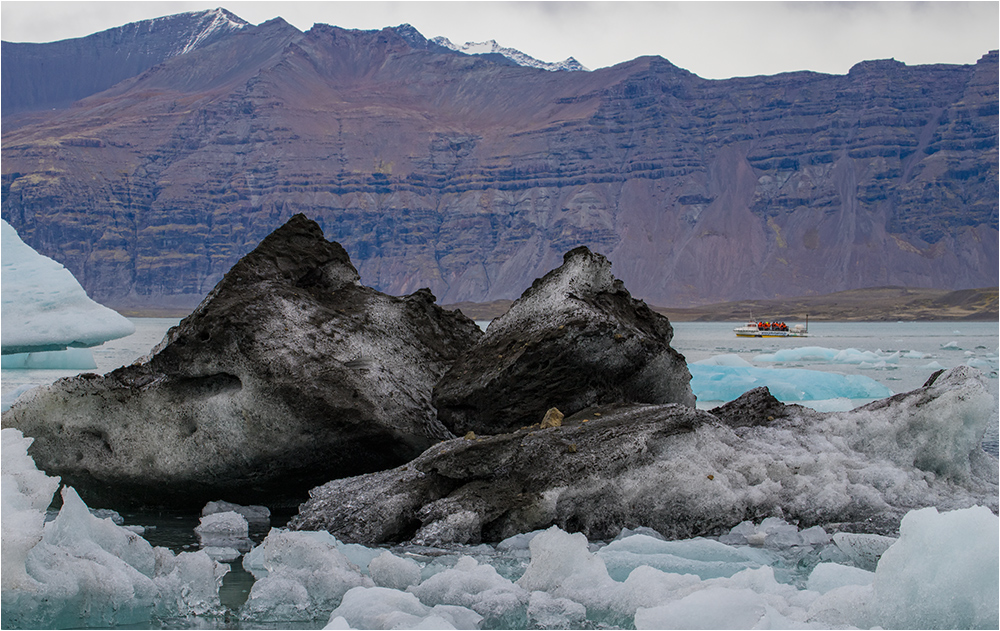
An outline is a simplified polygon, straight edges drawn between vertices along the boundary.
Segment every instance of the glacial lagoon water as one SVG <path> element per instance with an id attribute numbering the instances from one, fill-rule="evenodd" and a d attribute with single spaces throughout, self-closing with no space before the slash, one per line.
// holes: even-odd
<path id="1" fill-rule="evenodd" d="M 710 322 L 675 322 L 673 345 L 692 364 L 733 356 L 759 369 L 801 369 L 836 375 L 865 377 L 877 382 L 893 393 L 905 392 L 920 387 L 934 371 L 965 364 L 976 367 L 989 376 L 993 394 L 997 394 L 998 349 L 1000 345 L 1000 326 L 995 322 L 882 322 L 868 323 L 812 322 L 806 338 L 737 338 L 731 329 L 742 323 Z M 62 368 L 2 369 L 0 385 L 5 402 L 20 388 L 48 383 L 83 372 L 105 373 L 147 355 L 162 339 L 167 330 L 179 322 L 178 318 L 129 318 L 136 328 L 134 335 L 110 341 L 90 350 L 97 367 L 84 369 Z M 806 398 L 791 401 L 826 411 L 849 409 L 876 397 L 838 398 L 832 400 Z M 709 409 L 725 401 L 699 396 L 699 407 Z M 795 350 L 805 348 L 819 348 L 825 351 L 795 355 Z"/>
<path id="2" fill-rule="evenodd" d="M 792 382 L 784 377 L 797 372 L 804 378 L 786 388 L 793 401 L 822 410 L 843 410 L 868 401 L 873 397 L 837 396 L 825 399 L 809 399 L 810 383 L 822 383 L 827 376 L 864 378 L 894 394 L 918 388 L 936 370 L 972 364 L 986 375 L 992 394 L 997 399 L 998 323 L 961 322 L 935 323 L 811 323 L 808 338 L 737 338 L 731 330 L 737 323 L 697 323 L 675 322 L 674 346 L 694 366 L 700 366 L 721 381 L 732 380 L 735 371 L 750 384 L 766 383 L 775 391 Z M 741 597 L 751 609 L 760 607 L 760 598 L 781 606 L 761 614 L 777 626 L 791 621 L 809 581 L 820 581 L 812 572 L 820 563 L 845 561 L 829 541 L 783 523 L 746 527 L 729 537 L 746 541 L 756 537 L 767 545 L 738 549 L 745 556 L 724 575 L 709 575 L 681 580 L 669 587 L 689 595 L 671 603 L 672 609 L 646 608 L 620 619 L 608 618 L 605 624 L 662 627 L 671 620 L 686 620 L 688 626 L 699 626 L 700 601 L 714 594 L 733 607 L 731 622 L 738 625 Z M 593 578 L 593 595 L 583 589 L 578 595 L 540 579 L 523 623 L 530 626 L 561 625 L 593 627 L 596 621 L 581 618 L 575 602 L 597 599 L 601 589 L 621 589 L 623 598 L 639 597 L 626 578 L 634 568 L 614 565 L 628 556 L 633 564 L 693 563 L 692 558 L 706 554 L 696 539 L 670 550 L 639 532 L 612 547 L 596 541 L 582 546 L 553 532 L 550 545 L 581 568 L 590 567 L 598 553 L 616 582 L 600 588 L 601 577 Z M 442 583 L 448 575 L 466 585 L 476 576 L 502 591 L 528 571 L 529 563 L 528 537 L 500 546 L 458 546 L 448 549 L 392 548 L 397 559 L 415 562 L 421 570 L 421 601 L 435 602 L 433 575 Z M 137 332 L 92 350 L 95 369 L 3 369 L 1 382 L 5 406 L 19 389 L 86 371 L 104 373 L 147 354 L 178 319 L 133 319 Z M 176 553 L 199 549 L 196 517 L 166 513 L 124 514 L 125 523 L 145 526 L 145 539 Z M 151 622 L 155 628 L 321 628 L 327 621 L 273 624 L 265 619 L 237 620 L 232 616 Z M 255 579 L 238 561 L 231 563 L 220 592 L 222 604 L 234 613 L 245 602 Z M 340 548 L 356 565 L 364 566 L 382 551 L 344 546 Z M 461 627 L 459 618 L 436 618 L 424 607 L 424 618 L 410 618 L 411 625 L 442 620 Z M 727 550 L 709 552 L 709 562 L 717 565 L 737 553 Z M 856 579 L 837 569 L 832 585 L 843 586 Z M 985 440 L 986 450 L 996 454 L 996 426 Z M 700 398 L 699 407 L 710 408 L 724 401 Z M 267 531 L 250 532 L 251 539 L 261 544 Z M 280 526 L 289 516 L 275 514 L 271 525 Z M 356 592 L 356 598 L 375 598 L 376 592 Z M 377 592 L 384 598 L 397 598 L 397 593 Z M 419 605 L 400 603 L 398 611 Z M 871 581 L 871 575 L 862 575 L 860 582 Z"/>

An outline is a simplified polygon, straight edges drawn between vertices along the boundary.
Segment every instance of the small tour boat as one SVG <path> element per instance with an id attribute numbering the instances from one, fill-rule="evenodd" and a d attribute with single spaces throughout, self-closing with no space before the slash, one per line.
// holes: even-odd
<path id="1" fill-rule="evenodd" d="M 808 333 L 808 315 L 806 325 L 798 324 L 792 327 L 788 327 L 784 322 L 756 321 L 752 320 L 741 326 L 734 329 L 735 334 L 739 337 L 805 337 Z"/>

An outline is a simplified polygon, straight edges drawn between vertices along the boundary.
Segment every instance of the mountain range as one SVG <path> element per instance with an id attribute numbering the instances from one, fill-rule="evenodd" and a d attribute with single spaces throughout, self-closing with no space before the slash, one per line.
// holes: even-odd
<path id="1" fill-rule="evenodd" d="M 119 309 L 190 308 L 249 250 L 292 215 L 303 212 L 346 248 L 366 284 L 395 295 L 428 286 L 442 303 L 512 299 L 562 260 L 563 253 L 581 244 L 605 254 L 632 294 L 656 305 L 678 307 L 746 299 L 768 299 L 882 286 L 963 289 L 998 284 L 998 53 L 990 50 L 975 65 L 908 65 L 892 60 L 861 61 L 845 75 L 799 72 L 708 81 L 655 56 L 592 71 L 526 67 L 500 45 L 470 46 L 471 56 L 405 25 L 365 32 L 318 24 L 304 33 L 279 18 L 254 26 L 221 9 L 135 23 L 79 39 L 43 44 L 2 43 L 2 215 L 32 248 L 65 264 L 95 300 Z"/>

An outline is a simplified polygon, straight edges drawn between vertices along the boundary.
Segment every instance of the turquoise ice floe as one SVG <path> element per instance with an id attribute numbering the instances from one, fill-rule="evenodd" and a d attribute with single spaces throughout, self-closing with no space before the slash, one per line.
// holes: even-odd
<path id="1" fill-rule="evenodd" d="M 772 362 L 776 363 L 793 362 L 823 362 L 839 364 L 855 364 L 883 362 L 891 364 L 898 363 L 899 353 L 886 354 L 881 351 L 864 351 L 852 348 L 840 350 L 822 347 L 811 346 L 780 350 L 774 353 L 757 355 L 754 360 L 760 362 Z"/>
<path id="2" fill-rule="evenodd" d="M 750 365 L 719 365 L 724 362 L 707 363 L 695 362 L 688 365 L 692 376 L 691 387 L 699 401 L 730 401 L 755 388 L 766 386 L 774 397 L 783 402 L 810 401 L 833 399 L 876 399 L 891 396 L 893 392 L 873 379 L 860 375 L 851 375 L 802 369 L 780 368 L 761 368 Z"/>

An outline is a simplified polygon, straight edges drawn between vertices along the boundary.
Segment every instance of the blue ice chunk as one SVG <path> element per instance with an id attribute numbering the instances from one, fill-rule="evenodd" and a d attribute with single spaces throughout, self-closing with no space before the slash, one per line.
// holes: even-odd
<path id="1" fill-rule="evenodd" d="M 766 386 L 778 400 L 788 402 L 834 399 L 838 398 L 857 399 L 876 399 L 891 396 L 893 392 L 869 377 L 800 369 L 762 368 L 718 365 L 688 364 L 692 376 L 691 387 L 699 401 L 729 401 L 754 388 Z"/>
<path id="2" fill-rule="evenodd" d="M 752 366 L 752 364 L 735 354 L 724 354 L 720 355 L 716 355 L 709 358 L 693 362 L 694 363 L 705 365 L 724 366 Z"/>
<path id="3" fill-rule="evenodd" d="M 697 538 L 680 541 L 665 541 L 644 535 L 634 535 L 612 542 L 596 553 L 603 560 L 612 579 L 623 582 L 636 567 L 647 565 L 665 572 L 697 575 L 703 580 L 712 578 L 729 577 L 743 570 L 773 564 L 777 558 L 767 551 L 745 547 L 733 547 L 711 539 Z"/>
<path id="4" fill-rule="evenodd" d="M 97 368 L 92 352 L 89 348 L 68 348 L 60 351 L 43 351 L 23 353 L 4 354 L 0 360 L 0 365 L 4 369 L 45 369 L 68 370 L 85 370 Z"/>
<path id="5" fill-rule="evenodd" d="M 772 354 L 762 354 L 754 357 L 754 361 L 767 362 L 795 362 L 808 361 L 817 362 L 821 361 L 826 362 L 832 362 L 837 355 L 839 351 L 835 349 L 813 346 L 809 346 L 780 350 Z"/>
<path id="6" fill-rule="evenodd" d="M 853 364 L 886 362 L 887 363 L 898 363 L 899 353 L 885 354 L 880 351 L 863 351 L 852 348 L 840 350 L 828 348 L 811 346 L 779 350 L 772 354 L 763 354 L 755 356 L 754 361 L 779 363 L 790 362 L 825 362 L 839 364 Z"/>

